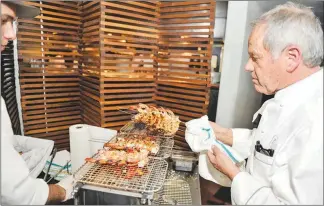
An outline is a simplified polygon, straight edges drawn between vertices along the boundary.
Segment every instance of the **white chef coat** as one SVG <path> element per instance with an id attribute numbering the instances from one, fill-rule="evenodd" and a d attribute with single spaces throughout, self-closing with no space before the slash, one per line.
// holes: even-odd
<path id="1" fill-rule="evenodd" d="M 30 160 L 24 161 L 23 157 L 19 154 L 15 148 L 24 150 L 28 146 L 35 144 L 34 138 L 19 136 L 14 136 L 12 130 L 10 118 L 6 109 L 4 100 L 1 97 L 1 196 L 3 204 L 11 204 L 15 205 L 20 204 L 31 205 L 29 204 L 38 205 L 44 205 L 48 199 L 49 189 L 47 183 L 42 179 L 37 179 L 31 175 L 28 164 L 29 165 L 35 164 L 35 160 Z M 51 146 L 46 142 L 47 146 Z M 39 159 L 37 155 L 35 159 Z"/>
<path id="2" fill-rule="evenodd" d="M 250 130 L 244 129 L 233 129 L 233 148 L 248 158 L 245 172 L 241 172 L 232 180 L 231 190 L 232 204 L 254 204 L 258 205 L 269 204 L 323 204 L 323 68 L 321 70 L 302 80 L 292 85 L 277 92 L 274 98 L 265 102 L 261 108 L 254 116 L 253 121 L 259 113 L 263 115 L 257 129 Z M 267 156 L 255 151 L 255 144 L 259 140 L 263 148 L 275 150 L 273 157 Z"/>

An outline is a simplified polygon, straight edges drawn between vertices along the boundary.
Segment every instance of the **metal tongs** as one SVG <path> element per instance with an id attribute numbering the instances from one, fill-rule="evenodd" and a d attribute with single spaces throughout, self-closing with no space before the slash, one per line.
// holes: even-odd
<path id="1" fill-rule="evenodd" d="M 45 183 L 48 183 L 54 178 L 58 176 L 64 169 L 68 168 L 68 166 L 71 161 L 72 160 L 67 161 L 67 163 L 54 175 Z"/>
<path id="2" fill-rule="evenodd" d="M 50 170 L 50 168 L 52 164 L 54 157 L 56 156 L 57 148 L 54 148 L 53 152 L 49 165 L 46 173 L 44 177 L 44 181 L 46 181 L 48 174 Z"/>

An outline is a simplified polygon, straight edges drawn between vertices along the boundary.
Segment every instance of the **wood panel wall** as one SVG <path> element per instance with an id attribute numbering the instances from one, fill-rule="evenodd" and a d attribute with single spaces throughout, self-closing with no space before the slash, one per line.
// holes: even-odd
<path id="1" fill-rule="evenodd" d="M 25 135 L 55 140 L 55 145 L 60 149 L 69 149 L 69 126 L 76 124 L 81 123 L 80 104 L 79 77 L 79 56 L 80 58 L 79 45 L 80 41 L 79 34 L 81 22 L 81 14 L 77 2 L 27 2 L 29 4 L 40 8 L 41 14 L 33 19 L 19 19 L 18 34 L 18 48 L 20 73 L 20 77 L 24 130 Z"/>
<path id="2" fill-rule="evenodd" d="M 99 1 L 87 1 L 80 4 L 82 20 L 81 38 L 81 45 L 80 43 L 82 57 L 80 63 L 80 76 L 81 80 L 80 84 L 81 98 L 81 109 L 82 119 L 84 123 L 91 125 L 97 126 L 101 126 L 101 115 L 100 92 L 100 64 L 101 60 L 100 51 L 100 30 L 101 6 Z"/>
<path id="3" fill-rule="evenodd" d="M 16 93 L 15 77 L 14 56 L 13 47 L 13 43 L 11 40 L 5 50 L 1 52 L 1 96 L 3 97 L 12 125 L 12 127 L 14 134 L 19 135 L 21 134 L 21 129 L 19 116 L 17 100 Z"/>
<path id="4" fill-rule="evenodd" d="M 153 96 L 155 92 L 155 81 L 157 70 L 156 56 L 158 48 L 157 42 L 158 38 L 158 29 L 157 29 L 159 18 L 158 2 L 150 1 L 117 1 L 109 1 L 107 2 L 101 1 L 100 44 L 101 59 L 100 72 L 100 97 L 102 109 L 101 118 L 101 126 L 110 128 L 119 129 L 130 120 L 130 116 L 117 110 L 127 108 L 131 105 L 134 105 L 139 103 L 154 104 Z"/>
<path id="5" fill-rule="evenodd" d="M 19 21 L 19 46 L 23 117 L 26 134 L 38 137 L 54 139 L 61 148 L 68 147 L 68 127 L 72 124 L 82 122 L 93 125 L 115 129 L 119 129 L 130 120 L 131 116 L 120 111 L 138 103 L 155 104 L 169 108 L 179 115 L 183 122 L 200 117 L 207 113 L 209 95 L 210 73 L 210 64 L 214 22 L 215 4 L 213 0 L 171 2 L 165 1 L 99 1 L 71 2 L 67 1 L 49 2 L 30 2 L 30 4 L 41 8 L 42 14 L 31 21 L 24 19 Z M 185 129 L 182 124 L 176 138 L 176 144 L 182 148 L 188 148 L 183 138 Z"/>
<path id="6" fill-rule="evenodd" d="M 158 65 L 157 89 L 155 99 L 157 104 L 169 108 L 180 116 L 181 121 L 186 122 L 192 119 L 198 118 L 208 113 L 207 112 L 209 101 L 209 96 L 211 64 L 210 64 L 212 52 L 214 22 L 215 16 L 215 1 L 211 0 L 201 0 L 197 1 L 162 2 L 160 6 L 159 38 Z M 175 144 L 181 148 L 189 148 L 184 139 L 185 126 L 182 123 L 178 132 L 175 138 Z"/>

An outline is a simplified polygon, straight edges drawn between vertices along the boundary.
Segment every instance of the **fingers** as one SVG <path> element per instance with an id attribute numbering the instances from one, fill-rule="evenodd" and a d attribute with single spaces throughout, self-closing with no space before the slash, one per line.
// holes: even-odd
<path id="1" fill-rule="evenodd" d="M 217 160 L 216 159 L 215 154 L 210 151 L 209 152 L 208 150 L 207 155 L 209 159 L 212 164 L 216 164 Z"/>
<path id="2" fill-rule="evenodd" d="M 217 146 L 213 145 L 212 145 L 211 149 L 213 154 L 216 155 L 220 152 L 219 148 Z"/>

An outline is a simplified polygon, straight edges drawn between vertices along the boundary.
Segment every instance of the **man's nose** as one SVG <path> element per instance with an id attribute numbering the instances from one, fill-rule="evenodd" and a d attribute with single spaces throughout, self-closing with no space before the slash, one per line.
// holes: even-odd
<path id="1" fill-rule="evenodd" d="M 15 40 L 16 38 L 16 34 L 14 30 L 13 25 L 12 23 L 8 23 L 4 26 L 6 27 L 2 29 L 4 29 L 4 38 L 8 39 L 9 40 Z"/>
<path id="2" fill-rule="evenodd" d="M 251 72 L 254 70 L 253 67 L 253 65 L 251 61 L 252 61 L 250 57 L 248 60 L 248 61 L 245 66 L 245 70 Z"/>

